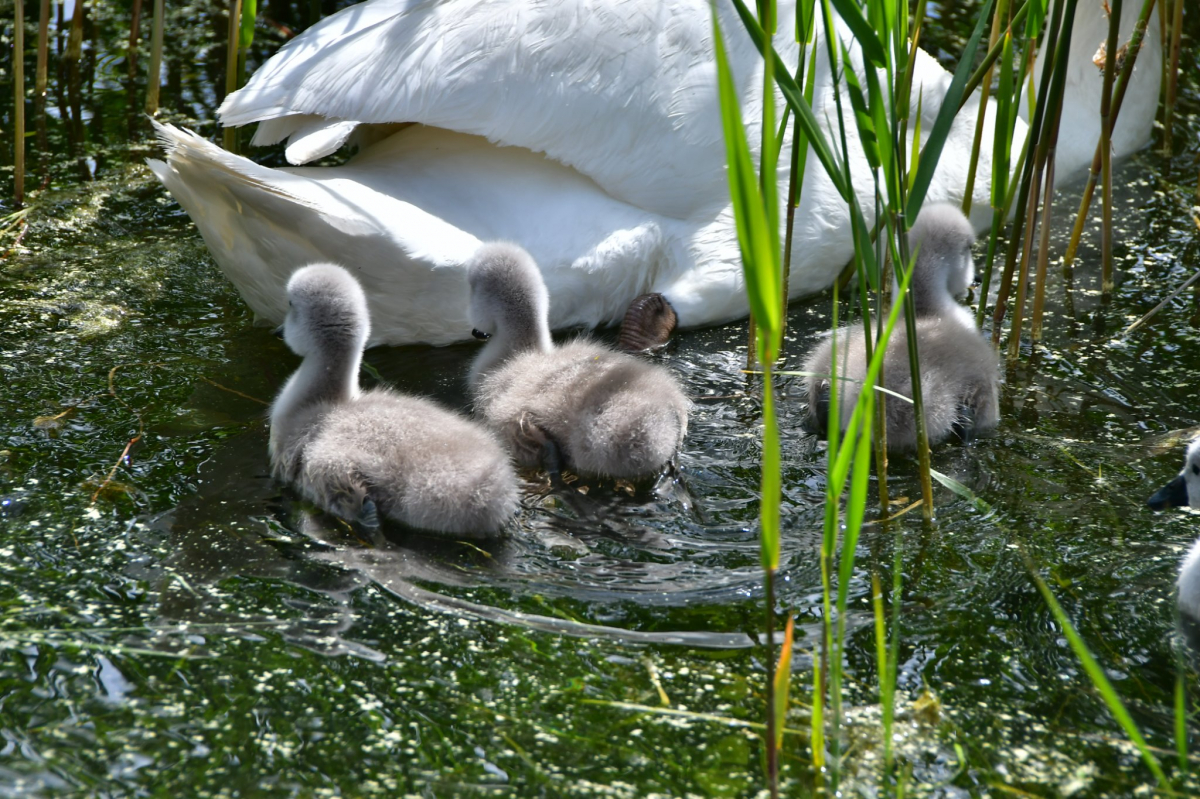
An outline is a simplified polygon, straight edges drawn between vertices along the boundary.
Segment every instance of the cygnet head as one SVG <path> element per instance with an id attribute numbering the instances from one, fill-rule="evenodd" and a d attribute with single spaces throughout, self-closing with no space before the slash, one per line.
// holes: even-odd
<path id="1" fill-rule="evenodd" d="M 287 282 L 289 306 L 283 327 L 285 341 L 294 352 L 303 357 L 314 355 L 335 355 L 340 357 L 347 353 L 360 353 L 366 344 L 370 329 L 368 308 L 365 296 L 358 282 L 344 268 L 331 264 L 315 264 L 298 269 Z"/>
<path id="2" fill-rule="evenodd" d="M 1186 506 L 1200 510 L 1200 438 L 1196 438 L 1188 447 L 1183 470 L 1173 480 L 1150 497 L 1147 504 L 1152 510 L 1160 510 L 1170 507 Z"/>
<path id="3" fill-rule="evenodd" d="M 974 260 L 971 249 L 975 239 L 975 230 L 957 205 L 946 203 L 925 205 L 909 232 L 909 249 L 917 254 L 910 288 L 917 316 L 944 316 L 948 313 L 960 313 L 957 300 L 966 297 L 975 276 Z"/>

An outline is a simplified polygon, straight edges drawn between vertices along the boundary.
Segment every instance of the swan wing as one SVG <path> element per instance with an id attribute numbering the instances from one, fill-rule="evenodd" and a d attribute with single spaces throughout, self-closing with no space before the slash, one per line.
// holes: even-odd
<path id="1" fill-rule="evenodd" d="M 683 217 L 725 195 L 724 150 L 717 104 L 710 7 L 706 0 L 522 0 L 501 3 L 472 0 L 370 0 L 335 13 L 289 43 L 257 71 L 245 87 L 226 98 L 219 112 L 225 126 L 269 121 L 270 127 L 255 138 L 260 143 L 314 136 L 322 123 L 331 129 L 321 147 L 303 146 L 287 153 L 292 161 L 317 157 L 337 147 L 342 123 L 416 123 L 488 137 L 491 142 L 539 151 L 593 179 L 612 196 L 668 216 Z M 738 84 L 754 94 L 754 69 L 762 63 L 727 1 L 720 6 Z M 780 13 L 780 30 L 790 26 Z"/>

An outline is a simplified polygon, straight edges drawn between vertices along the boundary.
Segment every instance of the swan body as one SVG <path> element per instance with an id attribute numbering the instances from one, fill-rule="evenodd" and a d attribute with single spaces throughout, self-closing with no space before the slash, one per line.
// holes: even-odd
<path id="1" fill-rule="evenodd" d="M 297 270 L 286 286 L 290 305 L 284 325 L 285 341 L 304 360 L 271 405 L 269 453 L 274 477 L 296 486 L 304 496 L 335 516 L 375 527 L 380 514 L 411 527 L 478 538 L 498 532 L 518 507 L 517 478 L 508 457 L 492 435 L 483 428 L 431 402 L 384 389 L 360 391 L 357 376 L 369 328 L 365 297 L 357 282 L 344 268 L 322 263 Z"/>
<path id="2" fill-rule="evenodd" d="M 462 264 L 484 240 L 520 241 L 540 265 L 551 296 L 551 328 L 615 324 L 635 297 L 662 293 L 684 326 L 719 323 L 748 312 L 725 167 L 708 0 L 526 0 L 480 4 L 467 0 L 370 0 L 330 16 L 290 42 L 220 107 L 223 125 L 259 124 L 254 143 L 286 142 L 289 161 L 301 165 L 353 142 L 363 148 L 346 166 L 269 169 L 228 153 L 182 129 L 157 125 L 168 156 L 149 165 L 198 225 L 217 262 L 258 316 L 275 323 L 284 315 L 283 289 L 294 262 L 342 260 L 356 264 L 370 303 L 375 343 L 449 343 L 463 336 L 466 288 Z M 790 294 L 804 296 L 827 288 L 853 253 L 848 211 L 818 162 L 810 158 L 794 236 Z M 717 5 L 752 149 L 759 143 L 762 60 L 728 0 Z M 979 104 L 974 97 L 954 122 L 928 196 L 930 201 L 961 202 Z M 1157 94 L 1158 66 L 1143 52 L 1117 130 L 1118 155 L 1142 144 L 1150 129 L 1153 113 L 1138 113 L 1133 100 Z M 921 131 L 929 132 L 952 77 L 930 55 L 918 50 L 911 106 L 922 110 Z M 834 78 L 818 24 L 813 112 L 828 131 L 836 125 Z M 973 205 L 977 229 L 989 221 L 992 113 L 987 117 Z M 873 188 L 858 137 L 850 136 L 849 154 L 860 204 L 870 216 Z M 863 57 L 843 23 L 836 22 L 854 70 L 864 73 Z M 794 4 L 783 1 L 778 8 L 779 31 L 793 28 Z M 798 58 L 793 36 L 775 41 L 786 62 Z M 787 190 L 788 147 L 780 157 L 780 195 Z M 1080 59 L 1088 63 L 1096 45 L 1076 38 Z M 1083 0 L 1079 15 L 1101 16 L 1099 2 Z M 1090 62 L 1079 78 L 1100 85 Z M 1089 160 L 1098 134 L 1080 145 Z M 1019 122 L 1013 150 L 1020 148 L 1025 126 Z M 1060 159 L 1059 176 L 1079 168 Z"/>
<path id="3" fill-rule="evenodd" d="M 1177 476 L 1148 500 L 1148 506 L 1155 510 L 1183 506 L 1200 509 L 1200 438 L 1192 441 L 1187 450 L 1184 467 Z M 1192 545 L 1181 564 L 1178 580 L 1178 606 L 1183 614 L 1196 622 L 1200 622 L 1200 539 Z"/>
<path id="4" fill-rule="evenodd" d="M 470 315 L 476 334 L 490 339 L 472 366 L 469 379 L 477 414 L 508 442 L 519 465 L 542 465 L 546 456 L 583 474 L 633 479 L 651 476 L 662 470 L 678 450 L 686 433 L 689 404 L 675 379 L 665 369 L 582 339 L 556 347 L 551 340 L 547 320 L 549 297 L 536 265 L 525 251 L 513 244 L 495 243 L 483 246 L 469 263 Z"/>
<path id="5" fill-rule="evenodd" d="M 954 299 L 965 294 L 975 276 L 971 250 L 975 231 L 956 206 L 926 204 L 909 234 L 909 245 L 917 254 L 909 290 L 915 309 L 921 385 L 929 444 L 936 444 L 956 432 L 963 434 L 988 430 L 998 423 L 999 370 L 995 353 L 976 328 L 972 315 Z M 827 424 L 831 375 L 836 341 L 837 374 L 847 379 L 839 384 L 839 411 L 841 428 L 847 427 L 867 371 L 862 323 L 841 329 L 818 344 L 804 362 L 808 400 L 806 421 L 812 429 L 823 430 Z M 901 322 L 892 332 L 884 357 L 884 387 L 909 398 L 913 397 L 906 330 Z M 911 402 L 889 397 L 886 402 L 887 446 L 894 450 L 914 449 L 917 444 L 914 407 Z"/>

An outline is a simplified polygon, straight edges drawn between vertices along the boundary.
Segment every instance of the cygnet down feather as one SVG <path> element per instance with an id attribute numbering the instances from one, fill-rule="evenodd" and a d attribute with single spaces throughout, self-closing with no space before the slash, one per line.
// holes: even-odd
<path id="1" fill-rule="evenodd" d="M 489 340 L 473 365 L 469 379 L 477 414 L 509 444 L 519 465 L 529 466 L 558 464 L 583 474 L 633 479 L 655 475 L 669 463 L 684 439 L 690 405 L 675 378 L 663 368 L 583 339 L 556 347 L 551 340 L 548 326 L 549 297 L 539 270 L 527 252 L 513 243 L 493 243 L 482 246 L 468 264 L 469 316 L 476 336 Z"/>
<path id="2" fill-rule="evenodd" d="M 304 496 L 334 516 L 374 527 L 380 515 L 414 528 L 479 538 L 498 532 L 519 506 L 518 480 L 507 454 L 489 430 L 427 400 L 384 389 L 359 391 L 358 370 L 370 327 L 366 301 L 359 283 L 342 267 L 322 263 L 297 270 L 287 284 L 289 307 L 283 328 L 287 345 L 304 359 L 271 406 L 270 460 L 275 478 L 295 485 Z"/>
<path id="3" fill-rule="evenodd" d="M 909 233 L 909 249 L 917 253 L 909 288 L 916 313 L 916 330 L 926 427 L 931 446 L 956 433 L 964 437 L 993 428 L 998 422 L 999 367 L 995 353 L 979 332 L 969 312 L 955 300 L 966 293 L 975 275 L 971 249 L 975 231 L 956 206 L 942 203 L 925 206 Z M 862 323 L 841 329 L 818 344 L 804 362 L 808 400 L 806 422 L 811 429 L 824 432 L 827 422 L 835 342 L 839 382 L 839 417 L 843 431 L 848 424 L 867 372 Z M 884 387 L 909 398 L 913 397 L 907 333 L 902 325 L 896 325 L 884 355 Z M 914 449 L 917 443 L 914 404 L 895 397 L 886 398 L 887 445 L 890 450 Z"/>

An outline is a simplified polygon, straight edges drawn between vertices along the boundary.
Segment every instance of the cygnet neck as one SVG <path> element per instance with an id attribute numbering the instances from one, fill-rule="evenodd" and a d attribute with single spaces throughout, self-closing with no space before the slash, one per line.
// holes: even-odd
<path id="1" fill-rule="evenodd" d="M 472 367 L 470 377 L 472 385 L 489 371 L 515 355 L 526 352 L 548 353 L 554 348 L 545 311 L 535 307 L 533 302 L 527 302 L 515 307 L 509 307 Z"/>
<path id="2" fill-rule="evenodd" d="M 300 366 L 290 379 L 278 398 L 272 410 L 272 417 L 276 420 L 288 417 L 307 407 L 323 402 L 334 403 L 348 402 L 358 397 L 360 393 L 358 377 L 362 356 L 362 349 L 350 343 L 337 343 L 325 342 L 321 348 L 305 356 Z"/>
<path id="3" fill-rule="evenodd" d="M 957 301 L 951 296 L 945 271 L 939 263 L 923 263 L 921 258 L 914 267 L 915 271 L 910 282 L 910 293 L 916 317 L 942 317 L 948 312 L 953 313 L 960 307 Z"/>
<path id="4" fill-rule="evenodd" d="M 969 327 L 975 327 L 974 318 L 969 309 L 962 305 L 952 293 L 951 285 L 958 276 L 953 272 L 961 267 L 941 253 L 934 252 L 924 253 L 918 251 L 910 286 L 910 294 L 916 318 L 956 320 Z"/>

